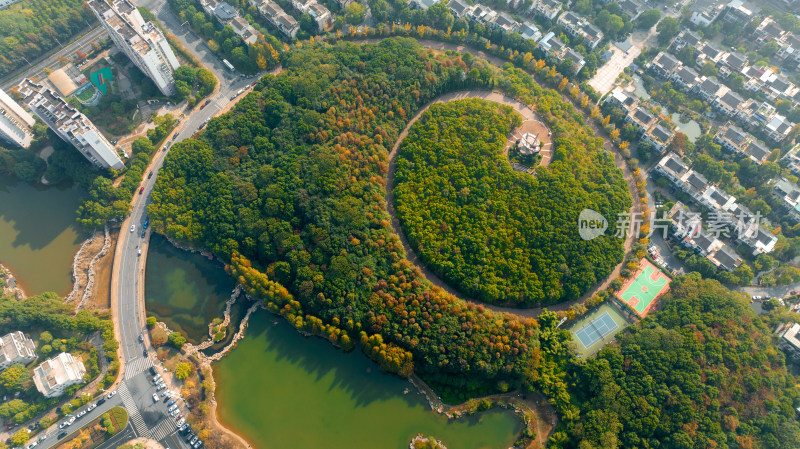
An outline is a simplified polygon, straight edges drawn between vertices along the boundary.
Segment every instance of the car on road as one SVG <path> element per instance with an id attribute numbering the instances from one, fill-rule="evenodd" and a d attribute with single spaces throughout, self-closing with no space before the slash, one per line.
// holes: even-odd
<path id="1" fill-rule="evenodd" d="M 155 376 L 157 373 L 157 372 L 154 366 L 151 366 L 149 369 L 150 373 Z"/>
<path id="2" fill-rule="evenodd" d="M 43 440 L 47 439 L 48 435 L 44 434 L 42 435 L 41 435 L 37 441 L 40 442 L 45 441 Z"/>
<path id="3" fill-rule="evenodd" d="M 93 404 L 88 407 L 87 408 L 87 412 L 89 412 L 95 409 L 98 406 L 95 404 Z"/>
<path id="4" fill-rule="evenodd" d="M 153 174 L 152 171 L 148 174 L 148 179 L 149 179 L 151 178 Z"/>
<path id="5" fill-rule="evenodd" d="M 143 342 L 144 341 L 143 334 L 140 333 L 138 337 L 139 342 Z"/>
<path id="6" fill-rule="evenodd" d="M 30 449 L 35 447 L 38 446 L 38 441 L 34 441 L 34 442 L 27 446 L 27 449 Z"/>
<path id="7" fill-rule="evenodd" d="M 58 434 L 57 439 L 59 439 L 59 440 L 63 438 L 67 435 L 67 432 L 62 432 Z"/>
<path id="8" fill-rule="evenodd" d="M 147 229 L 147 228 L 149 225 L 149 219 L 146 219 L 143 224 L 143 229 Z"/>
<path id="9" fill-rule="evenodd" d="M 111 392 L 105 397 L 108 399 L 110 399 L 117 394 L 117 392 L 116 390 Z"/>
<path id="10" fill-rule="evenodd" d="M 143 349 L 143 357 L 148 357 L 148 353 L 146 349 Z"/>
<path id="11" fill-rule="evenodd" d="M 75 422 L 76 418 L 77 417 L 73 416 L 71 417 L 70 417 L 68 421 L 67 420 L 68 425 L 72 425 Z"/>
<path id="12" fill-rule="evenodd" d="M 70 425 L 68 421 L 65 421 L 59 424 L 59 429 L 62 429 Z"/>
<path id="13" fill-rule="evenodd" d="M 132 234 L 135 230 L 135 225 L 131 225 L 130 231 Z"/>
<path id="14" fill-rule="evenodd" d="M 154 402 L 158 402 L 158 395 L 155 393 L 153 393 L 153 400 Z"/>
<path id="15" fill-rule="evenodd" d="M 85 410 L 78 412 L 76 416 L 77 418 L 81 418 L 87 414 L 87 411 Z"/>
<path id="16" fill-rule="evenodd" d="M 141 188 L 140 186 L 139 193 L 140 194 L 142 194 L 144 190 L 144 186 L 142 186 Z"/>
<path id="17" fill-rule="evenodd" d="M 101 399 L 97 401 L 96 405 L 100 405 L 104 404 L 106 400 L 105 398 L 101 398 Z"/>

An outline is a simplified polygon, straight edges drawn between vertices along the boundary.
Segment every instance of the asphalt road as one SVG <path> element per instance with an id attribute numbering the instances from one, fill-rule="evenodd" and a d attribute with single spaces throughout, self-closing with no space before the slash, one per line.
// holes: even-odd
<path id="1" fill-rule="evenodd" d="M 141 0 L 137 5 L 148 7 L 159 19 L 219 80 L 220 87 L 207 106 L 186 113 L 186 117 L 179 125 L 174 135 L 155 156 L 152 165 L 152 177 L 147 172 L 142 181 L 143 192 L 135 195 L 130 216 L 125 222 L 118 238 L 119 274 L 111 282 L 116 284 L 118 305 L 116 318 L 120 329 L 120 344 L 124 355 L 125 367 L 124 382 L 130 397 L 126 407 L 132 415 L 133 429 L 136 435 L 155 439 L 171 449 L 188 448 L 187 444 L 175 431 L 175 421 L 167 412 L 167 407 L 159 395 L 159 402 L 154 402 L 152 396 L 155 390 L 147 370 L 154 363 L 159 371 L 163 369 L 148 346 L 149 341 L 145 338 L 140 343 L 139 338 L 145 331 L 144 305 L 138 302 L 144 298 L 144 286 L 139 282 L 145 278 L 138 274 L 145 269 L 139 251 L 149 238 L 149 229 L 143 233 L 143 225 L 146 219 L 146 208 L 160 168 L 169 148 L 173 143 L 190 137 L 209 119 L 229 104 L 236 92 L 249 86 L 257 77 L 243 77 L 226 69 L 219 58 L 211 52 L 202 40 L 180 25 L 177 18 L 162 0 Z M 185 405 L 179 402 L 185 414 Z"/>
<path id="2" fill-rule="evenodd" d="M 52 446 L 76 432 L 83 426 L 94 420 L 113 407 L 123 405 L 121 399 L 118 394 L 109 399 L 106 399 L 104 403 L 99 405 L 93 410 L 75 421 L 73 424 L 62 429 L 59 429 L 58 424 L 65 422 L 64 418 L 41 434 L 35 436 L 36 440 L 43 435 L 47 436 L 44 441 L 39 442 L 36 448 L 48 448 Z M 86 409 L 91 404 L 97 404 L 98 399 L 76 410 L 73 414 L 77 416 L 77 413 Z M 63 432 L 67 432 L 66 436 L 60 439 L 56 437 Z M 29 447 L 27 444 L 25 447 Z"/>
<path id="3" fill-rule="evenodd" d="M 2 81 L 1 87 L 5 90 L 14 85 L 18 84 L 26 77 L 33 78 L 42 77 L 45 67 L 54 70 L 63 65 L 57 60 L 61 56 L 71 59 L 71 56 L 79 50 L 88 54 L 91 50 L 91 44 L 107 36 L 106 31 L 98 25 L 94 28 L 88 29 L 84 35 L 57 50 L 57 51 L 46 58 L 29 66 L 24 67 L 21 71 L 17 71 L 5 77 Z"/>

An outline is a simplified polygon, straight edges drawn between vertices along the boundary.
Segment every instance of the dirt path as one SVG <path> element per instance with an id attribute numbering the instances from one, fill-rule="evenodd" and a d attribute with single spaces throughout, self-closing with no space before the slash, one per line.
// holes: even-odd
<path id="1" fill-rule="evenodd" d="M 450 286 L 429 269 L 421 262 L 402 231 L 394 206 L 393 188 L 394 184 L 395 158 L 402 142 L 407 135 L 410 128 L 432 104 L 467 98 L 479 98 L 511 106 L 526 118 L 539 117 L 530 108 L 513 98 L 500 93 L 484 90 L 469 90 L 443 95 L 425 106 L 411 119 L 399 136 L 389 155 L 390 160 L 386 186 L 387 209 L 391 215 L 393 228 L 400 238 L 406 252 L 406 256 L 425 276 L 432 284 L 463 300 L 483 306 L 496 312 L 507 313 L 525 317 L 536 317 L 546 308 L 552 311 L 568 310 L 572 305 L 583 302 L 598 292 L 608 288 L 611 282 L 618 277 L 624 264 L 624 260 L 618 264 L 605 280 L 596 285 L 577 299 L 553 305 L 524 309 L 494 305 L 475 300 L 466 296 L 461 292 Z M 636 187 L 636 181 L 630 169 L 611 141 L 606 132 L 600 127 L 570 98 L 562 95 L 565 100 L 569 102 L 584 115 L 585 121 L 595 134 L 604 137 L 604 148 L 615 156 L 615 164 L 623 173 L 633 200 L 630 212 L 633 213 L 641 208 L 639 197 Z M 426 40 L 418 40 L 421 46 L 436 50 L 451 50 L 464 53 L 468 52 L 487 61 L 496 66 L 500 67 L 507 61 L 465 46 Z M 633 235 L 627 235 L 624 245 L 624 254 L 629 254 L 634 240 Z M 355 41 L 359 43 L 376 43 L 381 39 L 366 39 Z M 549 165 L 550 158 L 546 161 Z"/>

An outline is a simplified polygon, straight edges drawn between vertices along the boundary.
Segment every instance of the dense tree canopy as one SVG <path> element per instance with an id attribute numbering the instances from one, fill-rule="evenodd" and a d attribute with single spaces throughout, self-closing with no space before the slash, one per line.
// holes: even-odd
<path id="1" fill-rule="evenodd" d="M 84 0 L 25 0 L 0 10 L 0 77 L 15 69 L 26 66 L 30 62 L 61 43 L 65 45 L 75 35 L 96 21 L 95 16 L 84 5 Z"/>
<path id="2" fill-rule="evenodd" d="M 552 303 L 564 298 L 575 298 L 604 278 L 622 258 L 622 239 L 608 235 L 589 241 L 582 240 L 577 233 L 578 214 L 585 208 L 600 211 L 605 217 L 616 217 L 626 203 L 609 203 L 609 198 L 624 198 L 626 189 L 609 155 L 603 151 L 585 156 L 585 172 L 574 173 L 563 164 L 557 163 L 534 176 L 513 171 L 502 152 L 508 136 L 521 120 L 509 107 L 499 108 L 480 100 L 464 100 L 441 104 L 434 104 L 411 129 L 400 150 L 395 177 L 395 203 L 404 231 L 423 261 L 452 284 L 472 297 L 483 301 L 517 304 Z"/>
<path id="3" fill-rule="evenodd" d="M 800 446 L 800 429 L 794 413 L 800 397 L 795 381 L 784 365 L 785 355 L 775 347 L 768 325 L 750 309 L 747 299 L 712 280 L 702 280 L 697 273 L 673 281 L 670 293 L 662 300 L 663 308 L 617 337 L 619 344 L 607 348 L 578 368 L 575 381 L 579 388 L 578 400 L 582 402 L 583 421 L 570 431 L 573 447 L 611 448 L 624 447 L 657 448 L 787 448 Z"/>

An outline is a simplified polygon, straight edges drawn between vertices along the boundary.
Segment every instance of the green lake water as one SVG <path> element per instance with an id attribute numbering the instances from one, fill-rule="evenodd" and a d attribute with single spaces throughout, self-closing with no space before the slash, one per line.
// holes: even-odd
<path id="1" fill-rule="evenodd" d="M 229 298 L 234 286 L 222 268 L 222 264 L 195 253 L 188 252 L 175 247 L 162 236 L 155 234 L 151 237 L 147 258 L 145 296 L 147 313 L 166 323 L 172 330 L 182 332 L 190 342 L 196 343 L 208 337 L 208 324 L 216 317 L 222 317 L 226 302 Z"/>
<path id="2" fill-rule="evenodd" d="M 46 187 L 32 185 L 18 180 L 12 175 L 0 175 L 0 262 L 11 268 L 26 293 L 32 295 L 53 291 L 61 295 L 67 295 L 72 288 L 71 267 L 73 258 L 80 245 L 87 236 L 75 223 L 76 212 L 85 192 L 78 187 L 66 185 Z"/>
<path id="3" fill-rule="evenodd" d="M 322 339 L 303 337 L 282 319 L 262 311 L 252 315 L 245 337 L 230 354 L 214 365 L 215 379 L 217 384 L 218 416 L 224 423 L 242 435 L 258 449 L 288 448 L 299 449 L 362 449 L 407 448 L 410 441 L 416 434 L 432 435 L 441 440 L 451 449 L 507 448 L 511 445 L 523 427 L 514 413 L 506 410 L 492 410 L 459 420 L 451 420 L 430 410 L 424 399 L 410 383 L 396 376 L 382 373 L 378 367 L 357 350 L 347 354 L 338 350 Z"/>

